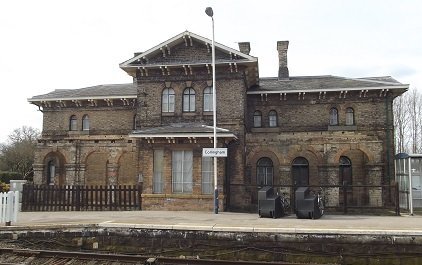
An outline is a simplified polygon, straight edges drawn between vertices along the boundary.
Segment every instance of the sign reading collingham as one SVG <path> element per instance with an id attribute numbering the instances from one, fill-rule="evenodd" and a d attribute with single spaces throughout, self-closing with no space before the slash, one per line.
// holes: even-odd
<path id="1" fill-rule="evenodd" d="M 207 157 L 227 157 L 227 148 L 203 148 L 202 156 Z"/>

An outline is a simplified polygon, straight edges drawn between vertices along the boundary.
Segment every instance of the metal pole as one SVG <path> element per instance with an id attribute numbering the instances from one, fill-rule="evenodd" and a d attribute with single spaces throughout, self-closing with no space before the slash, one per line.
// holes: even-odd
<path id="1" fill-rule="evenodd" d="M 211 7 L 207 7 L 205 11 L 207 15 L 211 17 L 212 21 L 212 76 L 213 80 L 212 81 L 213 86 L 212 90 L 213 94 L 213 145 L 214 149 L 217 148 L 217 138 L 216 127 L 217 129 L 216 120 L 216 82 L 215 59 L 215 54 L 214 31 L 214 26 L 213 11 Z M 214 157 L 214 173 L 214 214 L 218 214 L 219 203 L 218 198 L 217 165 L 217 157 Z"/>

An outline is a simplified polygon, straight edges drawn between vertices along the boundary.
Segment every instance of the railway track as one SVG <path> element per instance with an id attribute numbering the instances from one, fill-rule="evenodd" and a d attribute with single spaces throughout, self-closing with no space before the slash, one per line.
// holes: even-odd
<path id="1" fill-rule="evenodd" d="M 250 265 L 254 264 L 258 265 L 262 264 L 271 265 L 300 265 L 303 263 L 276 262 L 242 261 L 213 260 L 209 259 L 180 258 L 164 257 L 153 257 L 141 255 L 133 255 L 109 253 L 62 251 L 24 249 L 0 248 L 0 265 L 35 265 L 39 264 L 46 265 L 75 265 L 79 264 L 92 265 L 102 264 L 107 265 L 140 264 L 147 265 L 176 265 L 180 264 L 187 265 Z"/>

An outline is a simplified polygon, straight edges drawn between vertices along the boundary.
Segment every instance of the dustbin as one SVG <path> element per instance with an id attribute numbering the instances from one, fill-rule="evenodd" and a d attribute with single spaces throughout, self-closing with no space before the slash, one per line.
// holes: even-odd
<path id="1" fill-rule="evenodd" d="M 301 218 L 318 219 L 322 216 L 323 212 L 319 205 L 318 201 L 318 197 L 313 194 L 310 193 L 310 191 L 309 187 L 298 187 L 296 191 L 295 192 L 295 200 L 296 214 L 297 218 Z"/>
<path id="2" fill-rule="evenodd" d="M 274 189 L 271 187 L 268 186 L 264 187 L 258 191 L 258 211 L 259 217 L 266 217 L 275 218 L 282 217 L 284 213 L 283 214 L 283 209 L 280 196 L 278 195 L 274 195 Z"/>

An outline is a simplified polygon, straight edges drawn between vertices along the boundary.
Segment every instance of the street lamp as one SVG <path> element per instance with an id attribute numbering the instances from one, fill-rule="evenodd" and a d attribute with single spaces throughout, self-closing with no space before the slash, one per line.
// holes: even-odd
<path id="1" fill-rule="evenodd" d="M 213 96 L 213 146 L 215 150 L 217 148 L 216 121 L 216 88 L 215 59 L 215 55 L 214 32 L 214 27 L 213 10 L 211 7 L 207 7 L 205 11 L 205 12 L 212 20 L 212 76 L 213 80 L 212 81 L 213 86 L 212 90 Z M 219 204 L 218 200 L 218 196 L 217 173 L 217 158 L 218 157 L 214 156 L 214 209 L 214 213 L 218 215 L 218 208 Z"/>

